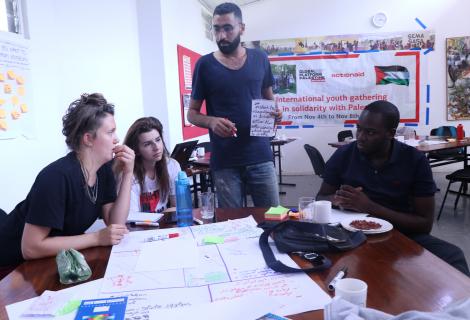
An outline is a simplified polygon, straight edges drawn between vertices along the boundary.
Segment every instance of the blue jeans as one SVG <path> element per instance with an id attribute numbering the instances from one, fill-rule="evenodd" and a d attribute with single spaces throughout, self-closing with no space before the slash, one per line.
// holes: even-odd
<path id="1" fill-rule="evenodd" d="M 255 207 L 270 207 L 279 205 L 279 193 L 277 179 L 273 162 L 269 161 L 257 164 L 231 168 L 221 169 L 213 171 L 213 176 L 216 189 L 218 204 L 219 208 L 238 208 L 243 207 L 243 201 L 245 193 L 251 194 Z"/>

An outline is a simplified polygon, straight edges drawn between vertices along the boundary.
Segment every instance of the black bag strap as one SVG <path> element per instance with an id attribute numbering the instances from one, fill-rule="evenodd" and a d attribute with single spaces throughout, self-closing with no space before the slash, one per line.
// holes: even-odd
<path id="1" fill-rule="evenodd" d="M 266 229 L 261 235 L 259 239 L 259 243 L 262 253 L 267 265 L 273 270 L 279 272 L 284 273 L 305 272 L 309 272 L 325 270 L 331 266 L 331 261 L 325 257 L 321 265 L 316 265 L 313 267 L 304 269 L 300 268 L 295 268 L 288 266 L 284 264 L 280 261 L 276 259 L 271 247 L 268 242 L 269 236 L 276 228 L 280 224 L 278 224 L 270 228 Z"/>

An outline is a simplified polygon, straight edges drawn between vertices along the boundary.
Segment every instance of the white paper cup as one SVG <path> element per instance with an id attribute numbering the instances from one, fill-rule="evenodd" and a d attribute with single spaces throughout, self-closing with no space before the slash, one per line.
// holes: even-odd
<path id="1" fill-rule="evenodd" d="M 200 157 L 204 157 L 205 153 L 205 149 L 204 147 L 201 147 L 197 148 L 197 156 Z"/>
<path id="2" fill-rule="evenodd" d="M 367 293 L 368 288 L 367 283 L 359 279 L 351 278 L 343 278 L 336 283 L 335 290 L 335 296 L 338 296 L 345 300 L 350 302 L 361 307 L 366 307 Z"/>
<path id="3" fill-rule="evenodd" d="M 330 223 L 331 219 L 331 212 L 332 204 L 330 201 L 322 200 L 320 201 L 315 201 L 313 206 L 314 208 L 314 215 L 313 219 L 315 223 Z"/>

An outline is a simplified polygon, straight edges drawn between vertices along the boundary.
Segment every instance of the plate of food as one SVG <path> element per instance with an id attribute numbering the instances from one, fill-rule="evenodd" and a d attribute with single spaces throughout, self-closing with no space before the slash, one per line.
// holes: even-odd
<path id="1" fill-rule="evenodd" d="M 387 232 L 393 229 L 393 225 L 387 221 L 382 219 L 370 217 L 366 217 L 362 218 L 351 218 L 343 220 L 341 222 L 342 227 L 347 230 L 352 231 L 362 231 L 366 234 L 374 234 Z"/>

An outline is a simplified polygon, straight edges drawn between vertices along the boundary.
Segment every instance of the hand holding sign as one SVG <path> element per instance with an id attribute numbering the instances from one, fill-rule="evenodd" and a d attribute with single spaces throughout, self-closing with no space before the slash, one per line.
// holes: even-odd
<path id="1" fill-rule="evenodd" d="M 252 105 L 251 124 L 250 136 L 271 137 L 275 135 L 275 132 L 274 128 L 275 124 L 275 119 L 272 114 L 276 112 L 275 103 L 273 100 L 256 99 L 252 101 Z"/>

